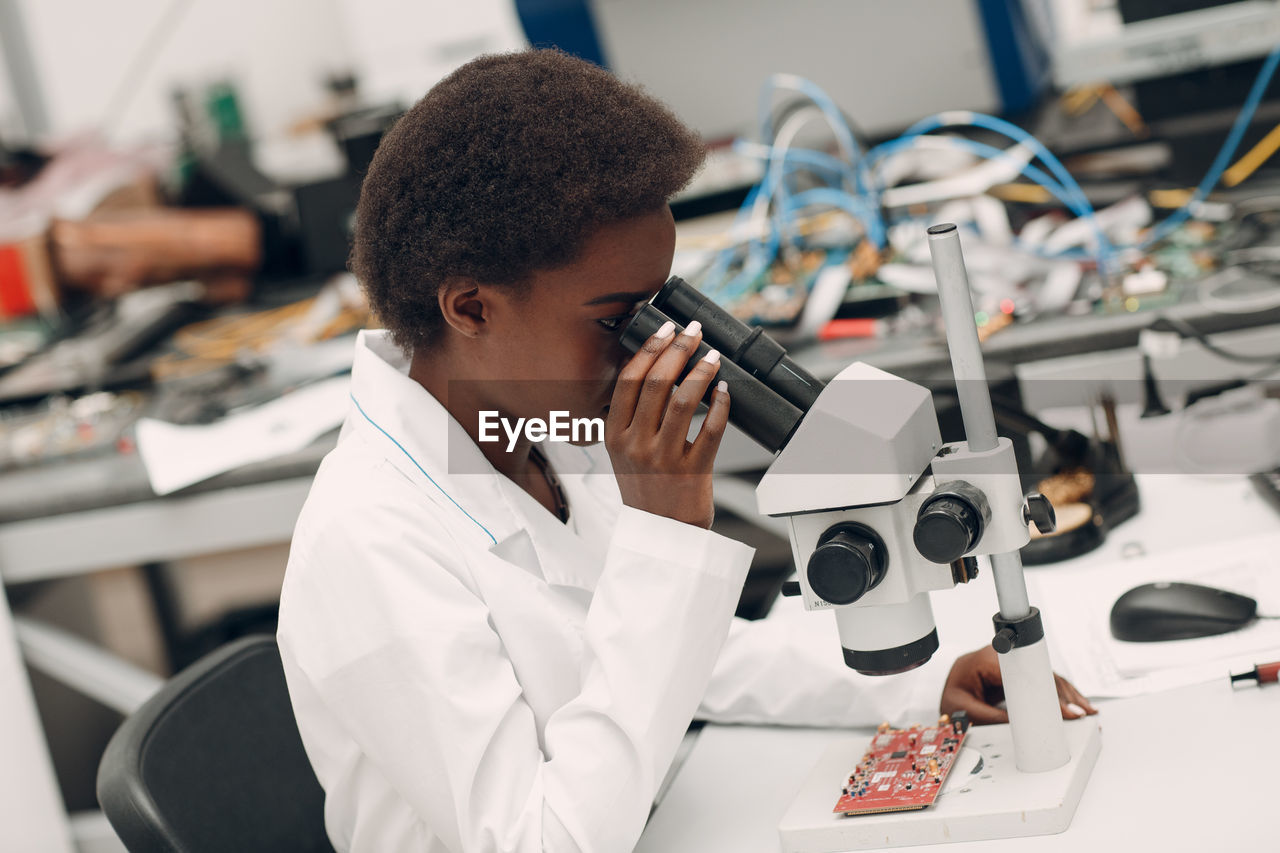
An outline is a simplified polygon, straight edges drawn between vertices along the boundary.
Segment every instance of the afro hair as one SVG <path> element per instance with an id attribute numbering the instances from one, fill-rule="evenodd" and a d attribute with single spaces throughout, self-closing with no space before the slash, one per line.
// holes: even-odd
<path id="1" fill-rule="evenodd" d="M 364 179 L 357 211 L 351 265 L 380 321 L 407 352 L 428 345 L 442 327 L 436 292 L 444 281 L 457 277 L 493 285 L 522 286 L 534 272 L 572 263 L 598 227 L 656 211 L 690 180 L 706 156 L 703 141 L 659 101 L 597 66 L 553 49 L 484 56 L 465 64 L 437 84 L 386 133 Z"/>

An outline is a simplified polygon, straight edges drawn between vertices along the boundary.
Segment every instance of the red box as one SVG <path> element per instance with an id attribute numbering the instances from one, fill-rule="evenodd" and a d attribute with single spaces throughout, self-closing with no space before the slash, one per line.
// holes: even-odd
<path id="1" fill-rule="evenodd" d="M 57 292 L 45 232 L 14 241 L 0 240 L 0 321 L 26 316 L 36 313 L 51 315 L 57 311 Z"/>

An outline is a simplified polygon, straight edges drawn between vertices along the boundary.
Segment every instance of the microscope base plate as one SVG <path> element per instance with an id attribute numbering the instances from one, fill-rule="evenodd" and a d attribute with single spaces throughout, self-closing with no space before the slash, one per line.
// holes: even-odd
<path id="1" fill-rule="evenodd" d="M 1096 716 L 1064 723 L 1071 759 L 1065 766 L 1036 775 L 1019 772 L 1015 767 L 1012 738 L 1009 725 L 973 727 L 945 786 L 933 806 L 924 810 L 848 817 L 830 813 L 832 799 L 866 750 L 867 735 L 844 737 L 832 744 L 812 770 L 778 827 L 784 853 L 824 853 L 1052 834 L 1068 828 L 1100 750 L 1101 736 Z"/>

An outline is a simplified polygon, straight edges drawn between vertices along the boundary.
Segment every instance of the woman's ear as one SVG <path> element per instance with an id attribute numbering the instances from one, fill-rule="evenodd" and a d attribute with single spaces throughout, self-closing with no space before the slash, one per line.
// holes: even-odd
<path id="1" fill-rule="evenodd" d="M 455 330 L 469 338 L 476 338 L 483 332 L 490 317 L 487 295 L 477 283 L 470 279 L 448 279 L 440 285 L 437 295 L 439 309 L 445 322 Z"/>

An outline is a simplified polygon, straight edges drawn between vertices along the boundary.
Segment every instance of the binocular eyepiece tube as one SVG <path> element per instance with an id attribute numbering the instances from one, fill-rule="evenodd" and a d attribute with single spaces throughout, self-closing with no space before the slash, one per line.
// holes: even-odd
<path id="1" fill-rule="evenodd" d="M 795 363 L 782 346 L 758 327 L 752 327 L 740 321 L 677 276 L 672 276 L 649 303 L 682 326 L 696 320 L 702 324 L 704 340 L 756 379 L 804 413 L 808 411 L 823 388 L 823 383 Z"/>
<path id="2" fill-rule="evenodd" d="M 803 418 L 804 413 L 733 362 L 722 352 L 716 380 L 726 382 L 732 400 L 729 412 L 729 421 L 770 452 L 776 452 L 783 447 Z M 679 333 L 687 322 L 677 322 L 650 304 L 645 304 L 621 332 L 621 343 L 628 352 L 635 353 L 668 320 L 675 322 Z M 697 362 L 712 349 L 705 334 L 696 351 L 688 360 L 680 375 L 681 381 Z M 708 387 L 703 403 L 709 403 L 715 388 L 715 382 Z"/>
<path id="3" fill-rule="evenodd" d="M 650 302 L 642 307 L 620 333 L 621 343 L 627 351 L 634 353 L 669 319 L 681 330 L 695 319 L 702 324 L 703 340 L 694 356 L 690 358 L 681 377 L 712 347 L 722 353 L 717 378 L 726 382 L 732 398 L 729 421 L 772 453 L 782 448 L 824 387 L 820 381 L 794 363 L 787 355 L 784 348 L 761 330 L 742 323 L 677 276 L 672 276 Z M 709 403 L 712 388 L 703 401 Z"/>

